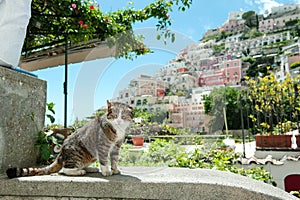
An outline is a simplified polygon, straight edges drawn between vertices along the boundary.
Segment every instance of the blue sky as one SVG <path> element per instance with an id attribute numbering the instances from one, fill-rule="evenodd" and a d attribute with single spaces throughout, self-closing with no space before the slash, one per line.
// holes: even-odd
<path id="1" fill-rule="evenodd" d="M 134 24 L 134 28 L 137 33 L 141 33 L 145 35 L 145 42 L 154 52 L 152 54 L 141 56 L 133 60 L 118 59 L 110 58 L 74 64 L 69 65 L 68 98 L 68 124 L 72 123 L 77 116 L 80 119 L 92 115 L 93 111 L 105 105 L 106 99 L 111 99 L 117 95 L 119 90 L 127 86 L 130 80 L 139 74 L 154 74 L 156 70 L 168 63 L 169 60 L 173 59 L 180 50 L 189 44 L 199 41 L 207 30 L 218 27 L 223 24 L 226 20 L 230 11 L 245 11 L 254 10 L 260 13 L 273 7 L 285 4 L 289 4 L 300 3 L 300 0 L 212 0 L 208 1 L 202 0 L 194 0 L 190 9 L 183 13 L 175 10 L 169 15 L 173 21 L 171 28 L 176 34 L 176 39 L 174 44 L 169 42 L 165 46 L 162 41 L 156 41 L 155 20 L 151 20 L 141 23 Z M 63 112 L 64 108 L 63 81 L 64 83 L 64 65 L 52 68 L 32 72 L 40 78 L 47 81 L 47 102 L 55 102 L 56 123 L 63 124 L 64 120 Z M 101 9 L 105 12 L 121 9 L 128 5 L 129 0 L 120 0 L 102 1 L 98 0 Z M 135 8 L 140 8 L 151 2 L 150 0 L 136 1 L 134 3 Z"/>

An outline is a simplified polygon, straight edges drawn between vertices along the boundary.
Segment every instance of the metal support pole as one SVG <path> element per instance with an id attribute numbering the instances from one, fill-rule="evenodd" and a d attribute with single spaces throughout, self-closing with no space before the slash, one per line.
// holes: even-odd
<path id="1" fill-rule="evenodd" d="M 66 34 L 65 37 L 65 80 L 63 85 L 64 91 L 64 127 L 67 128 L 67 99 L 68 89 L 67 91 L 68 83 L 68 34 Z"/>
<path id="2" fill-rule="evenodd" d="M 245 150 L 245 141 L 244 126 L 243 112 L 242 103 L 242 99 L 240 95 L 240 107 L 241 121 L 242 134 L 243 142 L 243 155 L 244 159 L 246 157 Z"/>

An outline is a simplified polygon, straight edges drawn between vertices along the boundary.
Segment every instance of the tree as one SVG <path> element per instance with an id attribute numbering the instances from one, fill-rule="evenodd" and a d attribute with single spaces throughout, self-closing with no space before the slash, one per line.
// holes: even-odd
<path id="1" fill-rule="evenodd" d="M 248 57 L 243 58 L 243 62 L 247 62 L 250 63 L 249 67 L 246 72 L 246 76 L 253 78 L 260 76 L 264 77 L 265 76 L 269 75 L 270 70 L 273 70 L 277 67 L 273 65 L 274 63 L 274 59 L 273 57 L 269 57 L 263 56 L 259 58 L 256 58 L 256 59 L 250 56 L 245 52 L 242 53 Z"/>
<path id="2" fill-rule="evenodd" d="M 27 55 L 38 50 L 46 48 L 52 48 L 64 44 L 66 37 L 70 43 L 80 43 L 95 39 L 100 40 L 107 40 L 112 45 L 118 43 L 118 57 L 123 56 L 130 59 L 133 55 L 142 55 L 151 51 L 143 45 L 141 41 L 142 37 L 134 35 L 132 25 L 137 22 L 142 22 L 154 17 L 157 21 L 157 29 L 165 39 L 170 37 L 173 42 L 175 36 L 168 28 L 172 23 L 170 15 L 174 7 L 178 7 L 179 11 L 183 12 L 190 7 L 192 0 L 156 0 L 141 9 L 135 9 L 132 2 L 126 9 L 106 13 L 102 12 L 101 7 L 95 0 L 32 0 L 31 17 L 27 30 L 26 38 L 23 47 L 22 54 Z"/>
<path id="3" fill-rule="evenodd" d="M 224 127 L 224 121 L 223 108 L 227 109 L 226 110 L 226 117 L 229 130 L 230 129 L 239 129 L 240 127 L 240 119 L 238 101 L 239 92 L 236 88 L 230 87 L 222 87 L 214 89 L 207 97 L 206 95 L 204 105 L 205 114 L 208 114 L 212 116 L 210 124 L 211 126 L 210 128 L 213 132 L 218 130 L 214 130 L 220 127 L 221 127 L 221 131 Z M 222 124 L 220 124 L 220 119 L 222 122 Z M 217 127 L 217 128 L 212 127 L 214 126 Z"/>
<path id="4" fill-rule="evenodd" d="M 244 13 L 243 12 L 242 19 L 246 20 L 245 21 L 245 25 L 249 27 L 250 28 L 257 28 L 258 31 L 258 23 L 257 16 L 255 11 L 249 11 Z"/>
<path id="5" fill-rule="evenodd" d="M 132 118 L 140 118 L 144 121 L 146 122 L 150 122 L 150 120 L 151 116 L 149 112 L 145 111 L 142 111 L 140 108 L 136 107 L 134 109 L 134 117 Z"/>
<path id="6" fill-rule="evenodd" d="M 271 73 L 264 77 L 260 77 L 256 80 L 247 78 L 247 83 L 249 87 L 247 91 L 247 97 L 251 104 L 252 111 L 249 117 L 255 125 L 254 129 L 255 133 L 272 133 L 275 131 L 274 126 L 279 125 L 276 127 L 282 128 L 281 124 L 289 121 L 298 123 L 299 119 L 299 111 L 300 109 L 299 104 L 300 98 L 298 92 L 300 88 L 299 81 L 300 77 L 292 78 L 288 75 L 283 81 L 278 81 L 273 73 Z M 278 130 L 280 133 L 287 130 Z"/>
<path id="7" fill-rule="evenodd" d="M 257 37 L 261 37 L 263 34 L 263 33 L 258 31 L 256 28 L 252 28 L 249 32 L 249 38 L 252 39 Z"/>

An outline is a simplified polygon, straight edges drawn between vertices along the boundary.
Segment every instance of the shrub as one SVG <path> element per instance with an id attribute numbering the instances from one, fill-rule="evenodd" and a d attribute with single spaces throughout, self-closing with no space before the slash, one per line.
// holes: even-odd
<path id="1" fill-rule="evenodd" d="M 244 170 L 246 169 L 237 166 L 237 159 L 242 155 L 230 150 L 225 151 L 214 149 L 206 150 L 202 148 L 197 148 L 192 151 L 187 152 L 184 147 L 178 144 L 171 140 L 169 141 L 159 139 L 155 141 L 150 143 L 148 150 L 142 151 L 138 158 L 132 160 L 132 156 L 130 156 L 130 152 L 133 148 L 131 145 L 125 144 L 122 146 L 120 154 L 119 165 L 124 166 L 163 166 L 176 167 L 199 168 L 212 169 L 231 172 L 234 173 L 249 177 L 253 179 L 262 181 L 276 186 L 276 183 L 273 179 L 272 175 L 268 172 L 262 167 L 258 167 L 250 169 Z"/>

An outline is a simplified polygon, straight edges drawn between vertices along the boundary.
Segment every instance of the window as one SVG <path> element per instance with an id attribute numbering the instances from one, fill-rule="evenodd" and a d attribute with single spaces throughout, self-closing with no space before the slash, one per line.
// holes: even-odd
<path id="1" fill-rule="evenodd" d="M 147 105 L 148 103 L 147 99 L 144 99 L 143 101 L 143 105 Z"/>

